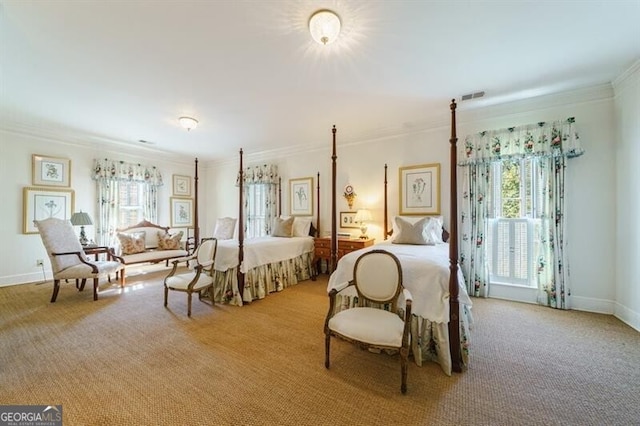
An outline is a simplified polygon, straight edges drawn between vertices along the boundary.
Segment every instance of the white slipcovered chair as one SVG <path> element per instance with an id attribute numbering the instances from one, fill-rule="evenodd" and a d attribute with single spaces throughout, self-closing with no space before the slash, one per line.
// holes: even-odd
<path id="1" fill-rule="evenodd" d="M 119 271 L 125 266 L 122 262 L 108 260 L 100 261 L 89 261 L 76 235 L 72 225 L 69 221 L 55 218 L 33 221 L 38 230 L 50 260 L 53 274 L 54 285 L 51 303 L 55 302 L 59 291 L 61 279 L 81 281 L 81 285 L 76 287 L 82 292 L 87 279 L 93 279 L 93 299 L 98 300 L 98 286 L 100 278 L 107 278 Z"/>
<path id="2" fill-rule="evenodd" d="M 401 366 L 401 393 L 406 393 L 407 368 L 410 340 L 411 309 L 412 297 L 409 291 L 402 286 L 402 271 L 400 263 L 396 256 L 384 250 L 372 250 L 361 255 L 355 262 L 353 280 L 329 292 L 330 304 L 324 327 L 325 337 L 325 366 L 328 370 L 330 363 L 330 343 L 331 335 L 356 344 L 364 349 L 388 349 L 399 350 Z M 358 299 L 358 306 L 335 313 L 337 293 L 350 286 L 355 286 Z M 402 291 L 405 299 L 405 312 L 398 312 L 398 297 Z"/>
<path id="3" fill-rule="evenodd" d="M 188 316 L 191 317 L 192 294 L 198 291 L 199 299 L 202 301 L 203 291 L 209 289 L 212 304 L 214 303 L 213 290 L 213 281 L 212 274 L 217 247 L 217 238 L 203 238 L 201 243 L 192 255 L 174 260 L 172 269 L 169 274 L 164 280 L 164 306 L 167 307 L 169 290 L 179 291 L 187 293 L 188 301 Z M 187 262 L 187 266 L 192 259 L 196 261 L 193 268 L 184 273 L 176 275 L 178 264 L 182 262 Z"/>

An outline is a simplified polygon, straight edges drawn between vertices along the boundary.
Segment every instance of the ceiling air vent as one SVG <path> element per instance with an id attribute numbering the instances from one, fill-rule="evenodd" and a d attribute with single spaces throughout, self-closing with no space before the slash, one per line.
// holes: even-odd
<path id="1" fill-rule="evenodd" d="M 461 100 L 462 101 L 470 100 L 472 99 L 476 99 L 484 96 L 485 92 L 484 91 L 480 91 L 474 93 L 462 95 Z"/>

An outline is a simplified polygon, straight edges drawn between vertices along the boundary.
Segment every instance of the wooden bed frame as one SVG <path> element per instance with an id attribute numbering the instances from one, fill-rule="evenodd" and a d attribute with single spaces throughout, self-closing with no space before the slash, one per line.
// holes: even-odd
<path id="1" fill-rule="evenodd" d="M 453 372 L 462 372 L 463 363 L 460 344 L 460 315 L 458 269 L 458 231 L 457 220 L 458 216 L 457 201 L 457 144 L 456 121 L 456 103 L 453 98 L 450 105 L 451 115 L 450 160 L 450 211 L 449 250 L 450 272 L 449 285 L 450 301 L 450 315 L 448 327 L 449 335 L 449 348 Z M 337 196 L 336 183 L 337 160 L 336 149 L 336 129 L 334 124 L 332 131 L 332 181 L 331 234 L 331 249 L 329 271 L 334 271 L 337 264 L 337 211 L 336 200 Z M 384 189 L 384 237 L 386 240 L 388 233 L 387 182 L 387 167 L 385 164 Z"/>

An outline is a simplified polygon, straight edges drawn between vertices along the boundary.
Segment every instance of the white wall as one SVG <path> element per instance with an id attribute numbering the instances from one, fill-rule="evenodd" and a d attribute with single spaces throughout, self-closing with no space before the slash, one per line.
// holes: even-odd
<path id="1" fill-rule="evenodd" d="M 616 157 L 616 199 L 617 203 L 615 235 L 616 239 L 616 298 L 615 315 L 640 331 L 640 201 L 640 168 L 638 164 L 640 157 L 640 60 L 631 69 L 615 82 L 615 111 L 617 132 Z"/>
<path id="2" fill-rule="evenodd" d="M 21 283 L 43 281 L 42 269 L 36 265 L 36 259 L 43 259 L 47 277 L 50 278 L 50 264 L 43 245 L 38 234 L 23 234 L 23 188 L 32 186 L 32 153 L 71 159 L 71 187 L 75 195 L 75 211 L 84 210 L 95 220 L 97 210 L 95 183 L 91 178 L 94 158 L 109 158 L 157 166 L 163 175 L 164 184 L 159 191 L 159 223 L 168 226 L 170 222 L 169 198 L 171 194 L 172 174 L 177 174 L 193 176 L 193 165 L 189 163 L 189 159 L 179 159 L 181 162 L 150 158 L 146 153 L 140 153 L 136 156 L 107 148 L 101 144 L 86 145 L 65 143 L 52 139 L 0 131 L 0 179 L 3 183 L 2 196 L 4 208 L 0 209 L 0 239 L 3 243 L 0 247 L 0 286 Z M 95 239 L 94 226 L 85 227 L 88 238 Z"/>
<path id="3" fill-rule="evenodd" d="M 473 108 L 473 104 L 461 104 L 458 110 L 458 138 L 463 141 L 465 135 L 477 131 L 575 117 L 586 154 L 569 162 L 567 187 L 569 252 L 573 308 L 615 314 L 636 325 L 640 310 L 640 297 L 637 284 L 639 227 L 635 221 L 640 207 L 637 184 L 640 179 L 635 161 L 638 157 L 639 123 L 638 77 L 636 73 L 614 100 L 612 85 L 606 85 L 565 94 L 537 98 L 498 106 Z M 172 173 L 193 175 L 192 159 L 170 160 L 144 153 L 137 157 L 115 154 L 100 146 L 87 147 L 66 145 L 51 140 L 0 132 L 2 153 L 0 157 L 0 176 L 6 183 L 3 192 L 8 208 L 0 210 L 2 245 L 0 249 L 0 285 L 42 280 L 42 274 L 35 265 L 35 258 L 47 258 L 38 235 L 22 235 L 22 188 L 31 184 L 31 154 L 36 153 L 72 158 L 72 186 L 76 193 L 76 210 L 81 208 L 94 215 L 95 191 L 90 175 L 92 160 L 97 156 L 144 162 L 151 161 L 162 170 L 166 185 L 160 192 L 160 223 L 168 223 Z M 447 219 L 449 215 L 449 112 L 446 104 L 441 117 L 435 117 L 426 130 L 409 130 L 395 136 L 348 144 L 341 141 L 340 129 L 349 125 L 337 123 L 338 158 L 337 183 L 339 212 L 348 210 L 347 203 L 341 195 L 343 186 L 350 182 L 358 195 L 353 208 L 367 207 L 372 211 L 375 223 L 369 226 L 369 234 L 379 242 L 382 238 L 384 163 L 388 164 L 389 215 L 398 213 L 398 167 L 428 163 L 441 163 L 441 210 Z M 244 165 L 268 162 L 278 164 L 283 181 L 283 214 L 289 214 L 288 179 L 313 176 L 315 197 L 316 173 L 320 173 L 321 199 L 321 229 L 323 236 L 330 231 L 331 125 L 328 121 L 325 146 L 315 146 L 304 152 L 282 152 L 258 155 L 245 152 Z M 235 185 L 239 155 L 230 152 L 228 162 L 200 164 L 200 216 L 201 236 L 212 235 L 216 217 L 237 216 L 238 190 Z M 615 141 L 616 129 L 620 140 Z M 354 235 L 360 230 L 350 229 Z"/>
<path id="4" fill-rule="evenodd" d="M 615 134 L 613 91 L 610 84 L 573 93 L 539 98 L 493 107 L 471 109 L 461 105 L 458 112 L 458 138 L 463 141 L 465 135 L 478 131 L 574 117 L 586 154 L 569 161 L 566 196 L 569 209 L 568 226 L 572 308 L 614 314 L 616 295 L 616 243 L 614 229 L 616 219 Z M 338 126 L 337 171 L 338 211 L 348 211 L 347 203 L 341 195 L 344 184 L 351 183 L 358 195 L 353 208 L 366 207 L 372 210 L 375 224 L 369 226 L 369 235 L 380 241 L 383 235 L 383 192 L 384 164 L 388 163 L 389 213 L 390 217 L 398 213 L 398 167 L 428 163 L 441 163 L 441 208 L 448 226 L 449 206 L 449 130 L 448 115 L 444 115 L 431 129 L 355 144 L 340 143 L 340 126 Z M 331 137 L 330 126 L 327 127 L 326 147 L 307 152 L 274 157 L 252 157 L 250 153 L 245 153 L 245 165 L 269 161 L 278 164 L 283 181 L 283 213 L 288 214 L 288 179 L 313 176 L 319 171 L 321 184 L 321 231 L 324 236 L 330 229 Z M 228 163 L 211 165 L 209 169 L 209 186 L 218 188 L 207 206 L 208 222 L 213 223 L 216 217 L 227 216 L 237 217 L 238 193 L 234 185 L 239 161 L 231 159 Z M 342 230 L 358 235 L 360 231 L 355 229 Z"/>

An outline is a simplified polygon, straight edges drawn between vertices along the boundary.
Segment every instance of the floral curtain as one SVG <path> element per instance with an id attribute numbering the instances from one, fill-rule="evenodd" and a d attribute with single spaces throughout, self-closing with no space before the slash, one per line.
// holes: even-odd
<path id="1" fill-rule="evenodd" d="M 279 179 L 277 165 L 267 164 L 262 165 L 248 166 L 243 172 L 243 195 L 244 199 L 243 208 L 246 213 L 244 226 L 245 232 L 248 238 L 267 235 L 271 235 L 271 229 L 273 220 L 278 214 L 277 208 Z M 239 175 L 236 182 L 239 183 Z"/>
<path id="2" fill-rule="evenodd" d="M 143 199 L 143 212 L 145 219 L 157 223 L 157 188 L 163 185 L 162 176 L 157 167 L 106 159 L 95 159 L 92 178 L 96 181 L 97 197 L 97 209 L 96 232 L 99 245 L 113 246 L 116 238 L 115 231 L 118 227 L 119 207 L 119 182 L 133 182 L 144 184 Z"/>
<path id="3" fill-rule="evenodd" d="M 486 202 L 491 190 L 491 163 L 537 156 L 538 164 L 537 184 L 542 188 L 542 210 L 539 214 L 541 221 L 537 258 L 538 302 L 555 308 L 569 309 L 568 267 L 566 256 L 567 239 L 565 235 L 566 221 L 564 197 L 564 187 L 566 160 L 584 154 L 575 125 L 575 118 L 565 120 L 549 123 L 541 122 L 534 124 L 482 132 L 467 136 L 458 154 L 458 165 L 462 168 L 461 221 L 461 265 L 470 294 L 485 297 L 489 295 L 489 271 L 486 259 L 486 239 L 488 228 L 489 209 Z"/>

